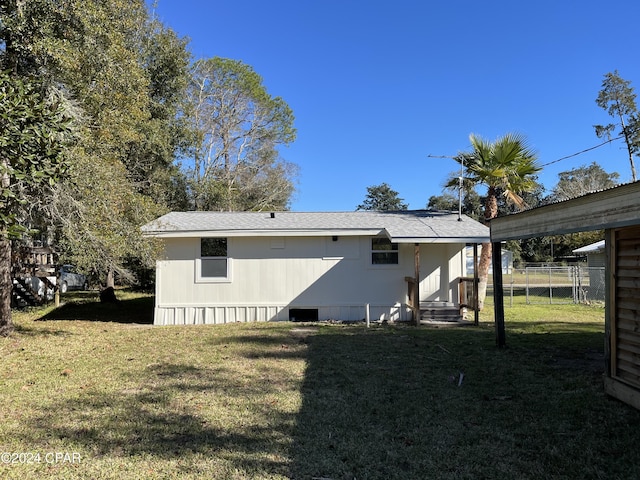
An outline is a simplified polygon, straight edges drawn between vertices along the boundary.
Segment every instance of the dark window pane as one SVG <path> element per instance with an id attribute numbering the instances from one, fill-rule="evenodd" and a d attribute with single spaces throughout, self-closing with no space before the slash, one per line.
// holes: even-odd
<path id="1" fill-rule="evenodd" d="M 227 257 L 227 238 L 201 238 L 201 257 Z"/>
<path id="2" fill-rule="evenodd" d="M 372 238 L 372 251 L 384 251 L 389 250 L 398 251 L 398 244 L 392 243 L 389 239 L 385 238 Z"/>
<path id="3" fill-rule="evenodd" d="M 398 264 L 398 252 L 372 252 L 372 264 Z"/>
<path id="4" fill-rule="evenodd" d="M 386 238 L 371 238 L 372 260 L 372 264 L 398 264 L 398 244 L 392 242 Z"/>

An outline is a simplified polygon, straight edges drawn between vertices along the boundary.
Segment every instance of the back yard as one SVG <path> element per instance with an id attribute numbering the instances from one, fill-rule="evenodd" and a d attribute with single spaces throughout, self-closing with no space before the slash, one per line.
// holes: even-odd
<path id="1" fill-rule="evenodd" d="M 119 305 L 102 305 L 80 298 L 55 312 L 50 309 L 16 313 L 17 333 L 0 341 L 0 444 L 0 478 L 79 478 L 370 479 L 587 478 L 625 479 L 640 478 L 640 412 L 603 395 L 603 308 L 579 305 L 534 305 L 506 308 L 508 349 L 496 350 L 490 310 L 482 313 L 481 326 L 438 329 L 422 327 L 279 323 L 188 327 L 153 327 L 148 324 L 154 298 L 123 294 Z"/>

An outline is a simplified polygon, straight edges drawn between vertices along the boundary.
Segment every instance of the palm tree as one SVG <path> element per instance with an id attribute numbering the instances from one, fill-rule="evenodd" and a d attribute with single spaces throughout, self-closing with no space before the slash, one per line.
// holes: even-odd
<path id="1" fill-rule="evenodd" d="M 524 136 L 514 133 L 508 133 L 492 142 L 488 141 L 477 135 L 471 133 L 470 138 L 472 151 L 459 153 L 454 159 L 459 163 L 463 164 L 465 172 L 465 185 L 473 187 L 479 185 L 484 185 L 488 187 L 484 208 L 484 221 L 488 224 L 490 220 L 498 215 L 498 196 L 503 195 L 520 209 L 526 206 L 519 194 L 533 190 L 536 186 L 535 175 L 541 168 L 536 165 L 537 154 L 528 146 Z M 478 304 L 479 310 L 483 308 L 492 253 L 491 243 L 483 243 L 478 268 L 479 285 Z M 458 178 L 452 178 L 447 183 L 447 187 L 453 187 L 458 185 Z"/>

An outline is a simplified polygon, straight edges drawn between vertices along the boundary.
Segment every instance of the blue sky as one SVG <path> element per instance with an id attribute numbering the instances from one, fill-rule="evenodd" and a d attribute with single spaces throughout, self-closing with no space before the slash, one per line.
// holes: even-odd
<path id="1" fill-rule="evenodd" d="M 595 0 L 478 1 L 460 0 L 159 0 L 156 12 L 160 19 L 182 36 L 189 37 L 193 58 L 224 57 L 243 61 L 260 74 L 270 95 L 282 97 L 294 111 L 297 140 L 280 151 L 281 157 L 300 166 L 298 190 L 292 204 L 293 211 L 352 211 L 364 200 L 367 187 L 387 182 L 412 209 L 425 208 L 430 195 L 440 195 L 447 175 L 459 167 L 453 160 L 428 156 L 452 156 L 469 148 L 469 133 L 476 133 L 490 140 L 509 132 L 524 133 L 542 165 L 600 144 L 592 126 L 613 121 L 595 102 L 605 74 L 616 70 L 640 92 L 639 37 L 635 26 L 640 15 L 640 1 L 619 0 L 614 7 Z M 621 181 L 631 181 L 630 165 L 621 140 L 588 152 L 544 167 L 538 178 L 549 190 L 556 184 L 558 173 L 596 161 L 608 172 L 619 172 Z"/>

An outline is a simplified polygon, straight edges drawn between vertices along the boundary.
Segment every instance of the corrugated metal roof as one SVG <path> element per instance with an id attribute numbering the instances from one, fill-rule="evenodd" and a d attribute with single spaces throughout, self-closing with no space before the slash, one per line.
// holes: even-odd
<path id="1" fill-rule="evenodd" d="M 597 242 L 572 250 L 573 253 L 592 253 L 597 252 L 604 251 L 605 246 L 605 242 L 606 241 L 602 240 Z"/>
<path id="2" fill-rule="evenodd" d="M 640 205 L 637 200 L 640 196 L 640 181 L 617 186 L 559 202 L 544 205 L 528 210 L 509 215 L 497 217 L 491 220 L 491 234 L 493 242 L 536 237 L 613 228 L 619 228 L 640 224 Z"/>
<path id="3" fill-rule="evenodd" d="M 489 240 L 489 228 L 465 216 L 458 222 L 458 214 L 420 210 L 403 211 L 306 212 L 171 212 L 143 226 L 142 230 L 146 235 L 162 237 L 183 237 L 209 235 L 242 236 L 275 235 L 299 236 L 312 235 L 354 235 L 386 233 L 393 241 L 400 242 L 484 242 Z"/>
<path id="4" fill-rule="evenodd" d="M 606 188 L 596 189 L 578 196 L 574 197 L 557 200 L 549 201 L 546 203 L 534 206 L 527 206 L 521 210 L 516 211 L 507 213 L 501 216 L 511 216 L 516 215 L 533 210 L 547 206 L 552 205 L 556 205 L 571 201 L 577 199 L 591 196 L 600 194 L 600 193 L 618 189 L 638 182 L 628 182 L 619 184 Z"/>

